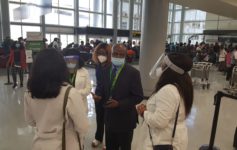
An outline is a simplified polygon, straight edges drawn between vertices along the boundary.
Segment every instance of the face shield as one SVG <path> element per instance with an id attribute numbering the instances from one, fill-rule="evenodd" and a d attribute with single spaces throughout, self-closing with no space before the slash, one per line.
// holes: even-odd
<path id="1" fill-rule="evenodd" d="M 163 72 L 168 68 L 169 68 L 181 75 L 184 74 L 185 71 L 181 68 L 176 65 L 171 61 L 167 55 L 163 54 L 162 54 L 156 63 L 152 68 L 149 74 L 151 78 L 155 79 L 160 77 Z"/>
<path id="2" fill-rule="evenodd" d="M 64 56 L 64 59 L 67 65 L 68 69 L 75 69 L 77 65 L 79 60 L 79 56 L 75 55 L 71 55 L 73 56 Z"/>

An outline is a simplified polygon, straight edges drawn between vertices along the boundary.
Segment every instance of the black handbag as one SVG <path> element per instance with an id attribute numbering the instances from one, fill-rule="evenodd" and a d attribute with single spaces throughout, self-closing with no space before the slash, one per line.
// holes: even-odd
<path id="1" fill-rule="evenodd" d="M 148 126 L 149 130 L 149 134 L 153 149 L 154 150 L 173 150 L 173 140 L 175 136 L 176 129 L 178 117 L 180 105 L 179 103 L 178 109 L 176 113 L 176 116 L 174 126 L 172 135 L 172 139 L 171 144 L 158 145 L 154 145 L 152 138 L 152 137 L 149 125 Z"/>
<path id="2" fill-rule="evenodd" d="M 68 99 L 69 93 L 72 87 L 70 85 L 66 90 L 64 98 L 63 107 L 64 122 L 63 123 L 62 138 L 62 150 L 66 150 L 66 137 L 65 132 L 66 134 L 66 127 L 65 129 L 66 125 L 66 107 Z M 79 141 L 79 146 L 80 150 L 81 150 L 85 149 L 82 147 L 80 138 L 79 133 L 77 133 L 78 143 Z"/>

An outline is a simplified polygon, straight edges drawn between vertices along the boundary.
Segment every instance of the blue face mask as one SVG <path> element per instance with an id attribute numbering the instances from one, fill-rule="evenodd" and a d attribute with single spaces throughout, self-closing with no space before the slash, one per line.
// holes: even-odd
<path id="1" fill-rule="evenodd" d="M 113 65 L 118 66 L 122 66 L 125 62 L 125 58 L 118 58 L 112 57 L 112 60 L 111 60 L 113 64 Z"/>

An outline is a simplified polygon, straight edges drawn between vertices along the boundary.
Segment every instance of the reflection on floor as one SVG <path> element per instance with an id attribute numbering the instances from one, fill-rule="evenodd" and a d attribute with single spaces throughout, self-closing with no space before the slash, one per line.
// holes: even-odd
<path id="1" fill-rule="evenodd" d="M 6 76 L 0 76 L 0 150 L 30 150 L 31 141 L 33 137 L 33 129 L 27 125 L 24 121 L 23 110 L 23 94 L 26 88 L 20 88 L 13 90 L 11 86 L 5 86 Z M 196 150 L 203 144 L 208 144 L 210 136 L 212 119 L 214 110 L 213 101 L 214 101 L 213 97 L 216 92 L 224 87 L 228 85 L 224 78 L 223 73 L 212 71 L 210 75 L 210 79 L 211 85 L 209 90 L 204 90 L 198 85 L 195 86 L 194 105 L 192 109 L 191 115 L 187 118 L 187 123 L 189 130 L 189 146 L 188 150 Z M 232 100 L 224 98 L 221 105 L 219 120 L 216 137 L 215 144 L 223 150 L 232 150 L 233 141 L 234 133 L 237 123 L 235 115 L 237 114 L 237 101 Z M 88 116 L 90 120 L 90 130 L 86 138 L 85 150 L 95 150 L 91 146 L 91 142 L 94 138 L 94 134 L 96 126 L 95 121 L 94 104 L 91 96 L 88 96 L 89 106 L 89 111 Z M 93 85 L 95 80 L 94 73 L 94 69 L 89 69 Z M 137 137 L 134 137 L 133 148 L 136 144 Z M 102 149 L 101 147 L 96 149 Z"/>

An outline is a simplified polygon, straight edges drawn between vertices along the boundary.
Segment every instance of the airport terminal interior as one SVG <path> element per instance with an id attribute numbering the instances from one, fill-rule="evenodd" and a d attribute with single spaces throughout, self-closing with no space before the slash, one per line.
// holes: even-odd
<path id="1" fill-rule="evenodd" d="M 47 48 L 56 49 L 59 53 L 72 49 L 77 50 L 80 54 L 78 58 L 84 60 L 84 67 L 89 73 L 89 78 L 91 86 L 91 92 L 95 92 L 97 86 L 96 69 L 96 63 L 92 57 L 96 47 L 101 43 L 106 43 L 113 48 L 113 44 L 122 44 L 127 48 L 125 62 L 140 71 L 144 96 L 144 100 L 150 97 L 157 81 L 148 76 L 152 68 L 162 54 L 181 53 L 192 59 L 193 65 L 188 73 L 191 77 L 194 94 L 193 104 L 190 112 L 185 121 L 188 131 L 188 144 L 187 149 L 176 149 L 180 150 L 237 150 L 237 67 L 235 61 L 237 61 L 237 0 L 232 0 L 0 0 L 0 7 L 0 150 L 31 150 L 36 129 L 25 122 L 24 109 L 24 95 L 27 90 L 27 82 L 30 76 L 31 70 L 38 53 Z M 92 147 L 97 126 L 95 106 L 93 95 L 87 94 L 89 127 L 87 134 L 83 137 L 84 150 L 105 150 L 105 140 L 97 145 Z M 24 49 L 26 67 L 24 69 L 19 66 L 9 67 L 11 51 L 18 48 L 17 43 L 22 44 Z M 139 116 L 136 129 L 134 129 L 131 150 L 147 150 L 140 147 L 144 141 L 141 140 L 145 131 L 140 131 L 143 123 L 143 118 Z M 17 67 L 21 68 L 19 74 L 23 76 L 23 81 L 16 75 Z M 13 80 L 14 73 L 18 81 Z"/>

